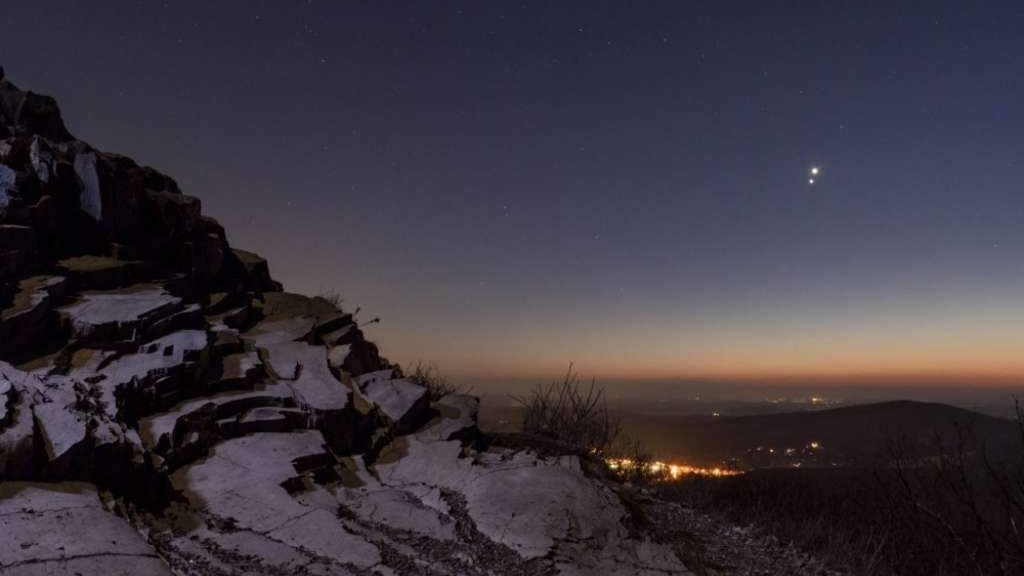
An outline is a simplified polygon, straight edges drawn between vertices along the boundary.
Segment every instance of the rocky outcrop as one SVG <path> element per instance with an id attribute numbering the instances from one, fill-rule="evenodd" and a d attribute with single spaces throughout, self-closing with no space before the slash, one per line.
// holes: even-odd
<path id="1" fill-rule="evenodd" d="M 477 427 L 478 400 L 452 394 L 437 400 L 387 362 L 360 329 L 356 318 L 328 300 L 284 292 L 262 257 L 230 246 L 225 231 L 168 177 L 122 156 L 97 150 L 71 136 L 53 100 L 18 88 L 0 75 L 0 525 L 0 573 L 163 574 L 687 574 L 675 551 L 628 528 L 628 512 L 611 486 L 587 474 L 578 455 L 543 456 L 524 448 L 501 448 L 483 441 Z"/>

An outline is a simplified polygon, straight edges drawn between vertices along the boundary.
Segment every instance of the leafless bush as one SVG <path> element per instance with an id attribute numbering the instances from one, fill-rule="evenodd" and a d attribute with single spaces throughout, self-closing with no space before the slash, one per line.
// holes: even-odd
<path id="1" fill-rule="evenodd" d="M 619 470 L 619 476 L 624 480 L 637 485 L 645 485 L 651 481 L 655 475 L 650 468 L 654 458 L 639 440 L 631 440 L 626 438 L 621 442 L 617 442 L 623 446 L 615 451 L 615 457 L 622 462 L 628 462 L 628 465 L 620 465 Z"/>
<path id="2" fill-rule="evenodd" d="M 465 386 L 451 382 L 448 378 L 441 374 L 437 367 L 431 363 L 418 362 L 412 372 L 406 378 L 412 382 L 426 388 L 429 392 L 432 401 L 437 400 L 449 394 L 458 393 L 466 393 L 467 389 Z"/>
<path id="3" fill-rule="evenodd" d="M 338 310 L 342 310 L 342 303 L 344 301 L 339 292 L 328 291 L 322 292 L 317 296 L 322 299 L 328 302 Z"/>
<path id="4" fill-rule="evenodd" d="M 517 398 L 523 408 L 523 433 L 549 438 L 591 454 L 601 456 L 611 447 L 619 432 L 619 424 L 609 415 L 604 388 L 596 387 L 596 381 L 592 381 L 589 386 L 582 385 L 571 363 L 563 379 L 546 386 L 540 385 L 526 398 Z"/>
<path id="5" fill-rule="evenodd" d="M 1020 442 L 1014 459 L 993 459 L 983 445 L 978 445 L 971 429 L 957 427 L 951 446 L 936 436 L 935 443 L 937 456 L 922 462 L 900 458 L 894 460 L 898 481 L 890 493 L 890 509 L 913 519 L 913 525 L 907 528 L 932 533 L 934 541 L 942 546 L 947 567 L 955 574 L 1004 575 L 1024 573 L 1024 454 L 1024 415 L 1019 404 L 1015 401 Z"/>
<path id="6" fill-rule="evenodd" d="M 911 449 L 895 447 L 890 459 L 871 468 L 760 470 L 730 478 L 687 477 L 679 482 L 658 484 L 659 495 L 724 517 L 733 522 L 754 525 L 784 541 L 791 542 L 850 573 L 862 576 L 1006 576 L 1024 573 L 1024 435 L 1024 413 L 1018 412 L 1021 441 L 1015 448 L 1018 460 L 995 459 L 972 439 L 970 430 L 962 429 L 952 438 L 936 437 L 931 457 L 911 456 Z"/>

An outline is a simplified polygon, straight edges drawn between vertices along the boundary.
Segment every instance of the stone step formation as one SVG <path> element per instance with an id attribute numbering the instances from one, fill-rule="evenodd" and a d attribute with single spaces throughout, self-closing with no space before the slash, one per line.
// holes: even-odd
<path id="1" fill-rule="evenodd" d="M 173 179 L 126 157 L 97 150 L 70 135 L 53 98 L 18 89 L 0 73 L 0 534 L 0 574 L 421 574 L 688 574 L 676 551 L 637 532 L 613 488 L 585 473 L 578 456 L 543 456 L 529 450 L 491 447 L 477 429 L 478 399 L 460 393 L 436 397 L 381 356 L 353 316 L 326 299 L 284 292 L 261 257 L 232 247 L 218 221 L 203 215 L 199 199 L 183 194 Z"/>

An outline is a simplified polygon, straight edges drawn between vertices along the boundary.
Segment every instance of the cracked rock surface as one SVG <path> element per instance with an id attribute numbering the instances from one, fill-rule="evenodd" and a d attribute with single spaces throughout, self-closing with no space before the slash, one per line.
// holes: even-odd
<path id="1" fill-rule="evenodd" d="M 612 487 L 586 472 L 577 455 L 543 456 L 528 449 L 493 447 L 477 431 L 478 399 L 463 394 L 434 398 L 384 358 L 363 333 L 356 318 L 325 299 L 284 292 L 262 257 L 230 246 L 224 229 L 169 177 L 120 155 L 98 151 L 70 134 L 53 99 L 19 89 L 0 75 L 0 534 L 0 574 L 388 575 L 689 574 L 675 550 L 627 527 L 628 512 Z"/>

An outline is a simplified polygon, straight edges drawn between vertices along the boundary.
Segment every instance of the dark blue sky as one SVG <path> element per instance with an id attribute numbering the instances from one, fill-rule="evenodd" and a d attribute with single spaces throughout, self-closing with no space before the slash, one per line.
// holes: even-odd
<path id="1" fill-rule="evenodd" d="M 264 253 L 286 287 L 303 293 L 340 292 L 349 304 L 384 319 L 373 333 L 393 360 L 434 360 L 458 375 L 546 375 L 574 359 L 586 374 L 730 378 L 912 376 L 1014 380 L 1024 376 L 1024 193 L 1021 184 L 1024 167 L 1024 4 L 1017 2 L 734 2 L 36 2 L 5 4 L 0 29 L 0 60 L 12 81 L 59 98 L 72 131 L 101 148 L 126 153 L 171 174 L 227 226 L 232 243 Z M 823 169 L 814 186 L 806 181 L 811 165 Z"/>

